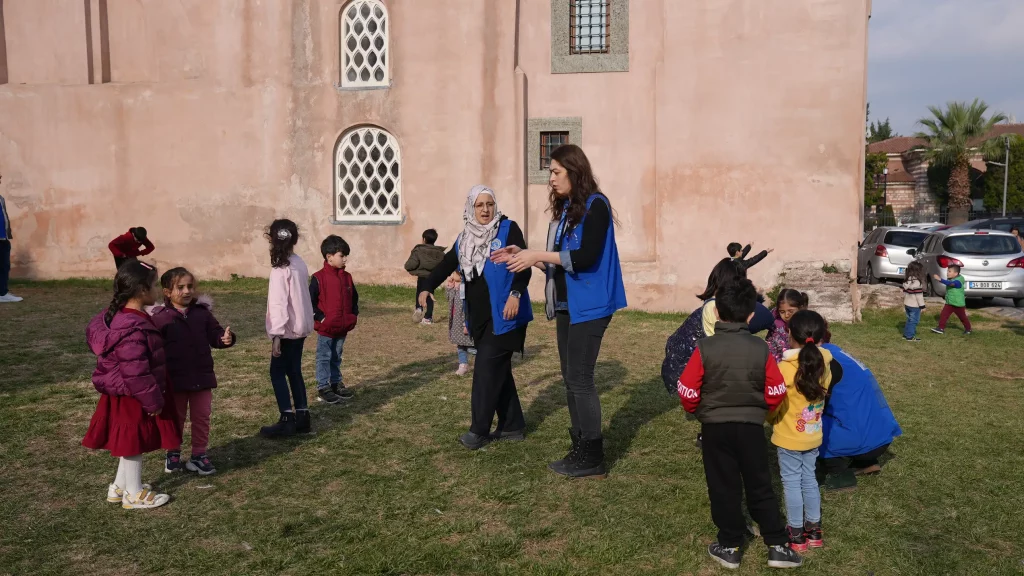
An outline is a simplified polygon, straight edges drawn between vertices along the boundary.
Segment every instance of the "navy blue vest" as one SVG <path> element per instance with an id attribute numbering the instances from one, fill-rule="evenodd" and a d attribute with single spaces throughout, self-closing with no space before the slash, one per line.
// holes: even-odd
<path id="1" fill-rule="evenodd" d="M 505 320 L 503 316 L 504 308 L 512 288 L 514 273 L 508 272 L 506 264 L 495 264 L 488 259 L 485 264 L 483 272 L 483 278 L 487 283 L 490 299 L 492 322 L 495 335 L 501 335 L 528 324 L 533 318 L 532 308 L 528 290 L 524 289 L 521 294 L 519 310 L 517 316 L 511 320 Z M 491 252 L 506 247 L 511 220 L 505 218 L 500 222 L 497 234 L 490 247 Z M 459 255 L 460 235 L 454 243 L 457 258 Z M 459 264 L 459 270 L 465 280 L 466 275 Z"/>
<path id="2" fill-rule="evenodd" d="M 614 233 L 614 223 L 610 221 L 601 256 L 596 266 L 588 270 L 577 270 L 572 273 L 566 273 L 566 287 L 570 318 L 570 324 L 576 324 L 606 317 L 627 306 L 626 297 L 618 253 Z M 586 213 L 582 220 L 567 233 L 562 241 L 561 250 L 578 250 L 581 244 L 582 225 L 586 218 Z M 592 203 L 598 198 L 607 204 L 611 215 L 610 201 L 602 194 L 594 193 L 588 198 L 586 207 L 588 212 Z M 567 225 L 564 211 L 559 227 L 559 232 Z"/>

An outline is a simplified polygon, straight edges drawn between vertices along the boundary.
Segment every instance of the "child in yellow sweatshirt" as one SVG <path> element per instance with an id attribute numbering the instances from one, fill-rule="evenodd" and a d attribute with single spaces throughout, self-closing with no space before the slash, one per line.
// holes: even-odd
<path id="1" fill-rule="evenodd" d="M 771 442 L 778 447 L 778 458 L 784 491 L 787 514 L 787 526 L 791 549 L 801 552 L 810 547 L 823 546 L 821 524 L 821 497 L 815 475 L 815 466 L 822 440 L 822 416 L 828 387 L 832 384 L 833 374 L 830 366 L 832 359 L 830 352 L 818 346 L 826 338 L 827 324 L 819 314 L 810 310 L 802 310 L 795 313 L 789 321 L 790 349 L 785 351 L 778 365 L 786 384 L 786 398 L 770 419 L 774 424 Z"/>

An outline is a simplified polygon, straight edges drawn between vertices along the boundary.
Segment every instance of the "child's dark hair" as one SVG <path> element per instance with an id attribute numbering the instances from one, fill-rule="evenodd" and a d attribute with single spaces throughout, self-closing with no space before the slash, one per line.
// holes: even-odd
<path id="1" fill-rule="evenodd" d="M 951 270 L 954 270 L 958 275 L 961 271 L 961 267 L 959 265 L 955 264 L 950 264 L 947 268 Z"/>
<path id="2" fill-rule="evenodd" d="M 114 293 L 104 317 L 105 322 L 108 327 L 116 314 L 129 300 L 151 289 L 157 279 L 157 269 L 152 265 L 136 260 L 128 260 L 118 270 L 113 283 Z"/>
<path id="3" fill-rule="evenodd" d="M 147 240 L 147 232 L 146 228 L 142 227 L 133 227 L 128 230 L 138 241 L 143 242 Z"/>
<path id="4" fill-rule="evenodd" d="M 715 304 L 720 319 L 724 322 L 747 324 L 748 319 L 755 309 L 757 297 L 757 292 L 752 282 L 745 278 L 737 278 L 720 287 L 715 295 Z"/>
<path id="5" fill-rule="evenodd" d="M 905 276 L 905 280 L 917 279 L 923 286 L 927 283 L 927 277 L 924 266 L 920 261 L 916 260 L 909 263 L 906 270 Z"/>
<path id="6" fill-rule="evenodd" d="M 727 250 L 729 257 L 734 257 L 737 252 L 742 252 L 742 245 L 736 242 L 728 243 Z"/>
<path id="7" fill-rule="evenodd" d="M 780 303 L 785 302 L 791 306 L 800 309 L 806 309 L 809 304 L 809 298 L 807 294 L 794 289 L 783 288 L 779 293 L 776 299 L 776 307 Z"/>
<path id="8" fill-rule="evenodd" d="M 808 400 L 812 402 L 823 399 L 827 393 L 821 382 L 825 368 L 824 358 L 816 344 L 824 340 L 827 332 L 827 324 L 821 315 L 811 310 L 801 310 L 794 314 L 789 323 L 789 327 L 791 338 L 802 345 L 798 358 L 798 367 L 795 378 L 796 389 Z"/>
<path id="9" fill-rule="evenodd" d="M 697 296 L 700 300 L 705 301 L 715 296 L 719 288 L 735 280 L 746 278 L 746 271 L 736 261 L 731 258 L 724 258 L 715 266 L 709 275 L 707 285 L 705 291 Z"/>
<path id="10" fill-rule="evenodd" d="M 435 229 L 428 229 L 423 232 L 422 237 L 425 243 L 429 245 L 433 245 L 437 242 L 438 234 Z"/>
<path id="11" fill-rule="evenodd" d="M 343 238 L 337 235 L 329 235 L 322 241 L 320 248 L 322 256 L 325 260 L 330 255 L 340 253 L 344 256 L 348 256 L 350 253 L 350 246 Z"/>
<path id="12" fill-rule="evenodd" d="M 288 266 L 289 258 L 293 253 L 299 237 L 298 229 L 295 223 L 287 219 L 274 220 L 265 234 L 271 245 L 270 249 L 271 263 L 272 267 L 277 268 Z"/>
<path id="13" fill-rule="evenodd" d="M 181 278 L 187 276 L 192 277 L 195 281 L 195 276 L 184 267 L 178 267 L 167 270 L 161 277 L 160 281 L 162 288 L 172 290 L 176 282 Z"/>

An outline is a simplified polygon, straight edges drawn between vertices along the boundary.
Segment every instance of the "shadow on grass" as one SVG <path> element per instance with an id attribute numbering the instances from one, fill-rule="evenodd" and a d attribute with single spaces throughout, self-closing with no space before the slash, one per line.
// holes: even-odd
<path id="1" fill-rule="evenodd" d="M 354 399 L 344 407 L 338 406 L 316 405 L 310 406 L 314 435 L 299 435 L 282 439 L 270 439 L 260 436 L 254 427 L 252 436 L 235 439 L 225 444 L 211 447 L 208 453 L 210 459 L 216 462 L 220 473 L 242 469 L 262 463 L 266 459 L 292 451 L 304 442 L 315 440 L 317 434 L 348 425 L 357 415 L 375 412 L 396 398 L 437 380 L 450 371 L 449 362 L 451 355 L 447 353 L 430 358 L 397 366 L 383 376 L 360 383 Z M 189 481 L 190 475 L 176 475 L 176 479 L 162 483 L 162 488 L 171 488 Z"/>
<path id="2" fill-rule="evenodd" d="M 527 423 L 527 433 L 533 433 L 550 416 L 560 410 L 567 407 L 566 392 L 560 371 L 542 374 L 535 382 L 542 382 L 549 379 L 554 379 L 534 399 L 525 411 L 525 416 Z M 599 395 L 620 386 L 624 381 L 627 374 L 626 368 L 619 362 L 614 361 L 598 362 L 595 369 L 595 381 Z"/>
<path id="3" fill-rule="evenodd" d="M 1002 327 L 1010 331 L 1019 336 L 1024 336 L 1024 323 L 1016 322 L 1008 322 L 1004 323 Z"/>

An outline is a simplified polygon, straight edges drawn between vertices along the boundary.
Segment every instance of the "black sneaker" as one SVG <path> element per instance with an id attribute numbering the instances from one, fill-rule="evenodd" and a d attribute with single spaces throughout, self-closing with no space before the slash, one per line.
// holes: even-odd
<path id="1" fill-rule="evenodd" d="M 167 451 L 165 459 L 165 473 L 174 473 L 182 470 L 183 465 L 179 451 Z"/>
<path id="2" fill-rule="evenodd" d="M 199 455 L 192 455 L 185 466 L 187 470 L 198 473 L 199 475 L 204 476 L 214 474 L 216 470 L 205 453 Z"/>
<path id="3" fill-rule="evenodd" d="M 279 421 L 272 425 L 265 426 L 260 429 L 260 434 L 265 437 L 272 438 L 292 436 L 296 431 L 296 417 L 294 413 L 290 412 L 286 412 L 281 414 Z"/>
<path id="4" fill-rule="evenodd" d="M 796 568 L 801 566 L 803 561 L 801 556 L 787 545 L 776 545 L 768 547 L 768 566 L 774 568 Z"/>
<path id="5" fill-rule="evenodd" d="M 557 474 L 574 478 L 582 478 L 586 477 L 603 478 L 607 477 L 607 469 L 604 461 L 603 438 L 591 439 L 585 439 L 581 438 L 575 456 L 572 458 L 549 464 L 549 469 Z"/>
<path id="6" fill-rule="evenodd" d="M 470 431 L 468 431 L 459 437 L 460 443 L 466 448 L 470 450 L 476 450 L 484 447 L 492 441 L 492 437 L 479 435 Z"/>
<path id="7" fill-rule="evenodd" d="M 742 557 L 742 549 L 738 547 L 733 548 L 725 547 L 716 542 L 709 545 L 708 550 L 709 555 L 717 562 L 725 568 L 734 569 L 739 569 Z"/>
<path id="8" fill-rule="evenodd" d="M 789 539 L 789 547 L 796 552 L 802 552 L 806 551 L 808 547 L 808 543 L 806 539 L 802 528 L 795 528 L 791 526 L 787 526 L 787 535 Z"/>
<path id="9" fill-rule="evenodd" d="M 349 400 L 354 397 L 354 393 L 349 389 L 342 383 L 331 384 L 331 391 L 335 394 L 339 396 L 343 400 Z"/>
<path id="10" fill-rule="evenodd" d="M 936 328 L 931 329 L 931 330 L 933 333 L 940 334 L 940 335 L 944 334 L 944 330 L 942 329 Z"/>
<path id="11" fill-rule="evenodd" d="M 491 441 L 507 441 L 516 442 L 525 441 L 526 438 L 525 433 L 525 428 L 520 430 L 495 432 L 490 435 Z"/>
<path id="12" fill-rule="evenodd" d="M 972 331 L 970 330 L 966 330 L 964 333 L 964 335 L 971 335 L 972 333 Z"/>
<path id="13" fill-rule="evenodd" d="M 295 431 L 298 434 L 312 434 L 310 413 L 308 409 L 298 409 L 295 413 L 296 420 Z"/>
<path id="14" fill-rule="evenodd" d="M 906 341 L 911 342 L 919 342 L 922 340 L 919 338 L 915 337 L 911 337 L 909 338 L 905 338 Z"/>
<path id="15" fill-rule="evenodd" d="M 327 388 L 328 389 L 318 389 L 318 400 L 330 404 L 337 404 L 342 402 L 342 398 L 331 389 Z"/>
<path id="16" fill-rule="evenodd" d="M 698 450 L 702 450 L 702 434 L 698 433 L 695 442 L 695 446 Z"/>
<path id="17" fill-rule="evenodd" d="M 809 548 L 823 548 L 823 531 L 820 522 L 805 522 L 804 527 L 804 534 Z"/>

